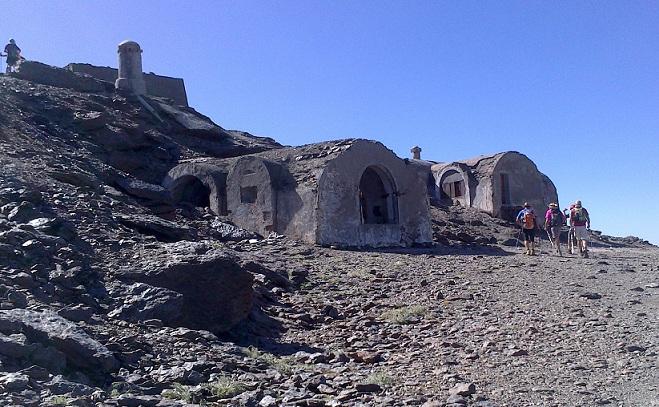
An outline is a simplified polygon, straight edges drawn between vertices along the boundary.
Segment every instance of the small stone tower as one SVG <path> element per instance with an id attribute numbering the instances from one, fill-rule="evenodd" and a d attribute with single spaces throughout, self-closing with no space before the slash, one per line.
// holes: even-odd
<path id="1" fill-rule="evenodd" d="M 119 61 L 118 78 L 115 83 L 116 89 L 130 91 L 137 95 L 142 95 L 146 94 L 146 87 L 143 75 L 142 66 L 142 59 L 141 55 L 142 51 L 139 44 L 133 41 L 127 40 L 122 42 L 118 46 L 118 53 Z"/>
<path id="2" fill-rule="evenodd" d="M 421 155 L 420 154 L 422 150 L 419 146 L 416 146 L 412 147 L 411 150 L 410 150 L 412 154 L 412 159 L 419 160 L 421 159 Z"/>

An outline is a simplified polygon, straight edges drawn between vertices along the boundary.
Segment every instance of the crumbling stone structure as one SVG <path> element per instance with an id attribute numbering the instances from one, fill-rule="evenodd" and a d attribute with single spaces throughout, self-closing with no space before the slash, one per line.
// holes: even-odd
<path id="1" fill-rule="evenodd" d="M 230 159 L 201 159 L 183 163 L 172 169 L 162 184 L 172 192 L 174 199 L 194 205 L 205 204 L 215 213 L 228 216 L 234 224 L 263 235 L 276 232 L 310 243 L 345 246 L 388 246 L 426 244 L 432 241 L 429 218 L 427 187 L 408 160 L 401 159 L 379 142 L 359 139 L 350 139 L 277 149 Z"/>
<path id="2" fill-rule="evenodd" d="M 510 151 L 488 156 L 481 156 L 467 160 L 449 163 L 440 163 L 432 166 L 432 170 L 439 193 L 440 202 L 447 203 L 453 203 L 476 208 L 500 218 L 512 220 L 525 202 L 529 202 L 542 213 L 550 202 L 558 202 L 557 191 L 552 181 L 544 174 L 540 172 L 535 164 L 526 156 L 518 152 Z"/>
<path id="3" fill-rule="evenodd" d="M 138 43 L 129 40 L 125 40 L 118 45 L 118 58 L 119 62 L 118 77 L 115 83 L 116 89 L 128 90 L 137 95 L 142 95 L 146 94 L 146 87 L 143 76 L 142 65 L 142 50 Z"/>
<path id="4" fill-rule="evenodd" d="M 166 98 L 170 99 L 177 105 L 188 107 L 188 100 L 183 78 L 177 78 L 160 75 L 151 72 L 149 73 L 143 73 L 143 76 L 146 88 L 146 94 L 150 96 Z M 118 70 L 115 68 L 97 66 L 85 63 L 70 63 L 64 67 L 72 72 L 89 75 L 94 78 L 114 84 L 118 77 Z"/>

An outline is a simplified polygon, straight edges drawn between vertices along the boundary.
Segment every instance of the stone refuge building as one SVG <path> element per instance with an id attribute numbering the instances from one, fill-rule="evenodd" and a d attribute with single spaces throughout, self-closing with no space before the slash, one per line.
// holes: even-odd
<path id="1" fill-rule="evenodd" d="M 477 208 L 494 216 L 513 221 L 524 202 L 529 202 L 535 207 L 542 222 L 544 211 L 549 203 L 558 201 L 557 191 L 552 181 L 544 174 L 540 172 L 535 164 L 526 155 L 513 151 L 509 151 L 487 156 L 481 156 L 466 160 L 448 163 L 440 163 L 432 165 L 431 170 L 435 179 L 441 203 L 454 203 L 469 207 Z"/>
<path id="2" fill-rule="evenodd" d="M 147 95 L 171 99 L 175 104 L 188 107 L 188 100 L 183 78 L 176 78 L 153 74 L 155 73 L 151 72 L 143 74 Z M 85 63 L 70 63 L 63 68 L 73 72 L 83 74 L 89 75 L 97 79 L 114 84 L 118 76 L 118 69 L 114 68 L 97 66 Z"/>
<path id="3" fill-rule="evenodd" d="M 432 242 L 426 181 L 421 179 L 408 160 L 401 159 L 379 142 L 360 139 L 347 139 L 271 150 L 229 159 L 199 159 L 181 163 L 170 171 L 162 184 L 170 191 L 175 202 L 188 202 L 195 206 L 207 206 L 218 215 L 226 215 L 236 225 L 263 235 L 276 232 L 310 243 L 343 246 L 388 246 L 426 244 Z"/>

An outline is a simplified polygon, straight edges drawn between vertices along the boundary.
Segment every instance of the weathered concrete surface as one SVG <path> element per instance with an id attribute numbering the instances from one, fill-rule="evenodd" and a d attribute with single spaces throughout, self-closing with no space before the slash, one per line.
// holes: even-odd
<path id="1" fill-rule="evenodd" d="M 143 73 L 143 77 L 145 82 L 147 95 L 171 99 L 176 105 L 188 106 L 187 95 L 183 78 L 177 78 L 154 74 L 152 73 Z M 116 68 L 96 66 L 85 63 L 70 63 L 64 67 L 71 71 L 89 75 L 93 77 L 107 82 L 114 83 L 118 77 L 118 71 Z"/>
<path id="2" fill-rule="evenodd" d="M 146 94 L 146 86 L 143 75 L 142 68 L 142 49 L 138 43 L 130 40 L 125 40 L 118 45 L 118 63 L 119 61 L 118 77 L 114 84 L 116 88 L 130 91 L 137 95 L 142 95 Z"/>
<path id="3" fill-rule="evenodd" d="M 356 246 L 387 246 L 423 244 L 431 241 L 428 210 L 427 184 L 418 175 L 419 168 L 408 160 L 402 160 L 379 142 L 352 139 L 312 144 L 291 148 L 281 148 L 239 158 L 223 160 L 203 160 L 181 164 L 173 169 L 163 183 L 175 198 L 182 195 L 175 190 L 197 178 L 210 191 L 209 202 L 214 212 L 221 214 L 221 196 L 226 196 L 227 213 L 231 221 L 243 228 L 264 235 L 274 231 L 306 242 L 327 245 Z M 368 168 L 378 174 L 374 180 L 382 189 L 381 193 L 372 193 L 371 198 L 365 200 L 369 183 L 359 186 Z M 368 211 L 377 211 L 380 215 L 371 220 L 363 218 Z M 226 187 L 223 178 L 226 173 Z"/>
<path id="4" fill-rule="evenodd" d="M 272 232 L 277 231 L 277 192 L 279 185 L 279 180 L 282 169 L 279 164 L 256 156 L 246 156 L 237 160 L 229 173 L 227 187 L 227 207 L 229 215 L 242 227 L 265 236 Z"/>
<path id="5" fill-rule="evenodd" d="M 200 162 L 187 162 L 174 167 L 167 175 L 163 181 L 162 185 L 170 191 L 173 200 L 178 203 L 187 202 L 191 204 L 195 204 L 205 199 L 199 196 L 200 192 L 207 194 L 208 205 L 213 212 L 218 215 L 227 215 L 226 183 L 228 170 L 213 164 Z"/>
<path id="6" fill-rule="evenodd" d="M 432 168 L 438 187 L 446 193 L 451 183 L 461 179 L 465 187 L 463 196 L 458 198 L 444 195 L 444 199 L 451 199 L 464 205 L 478 208 L 494 216 L 510 219 L 525 202 L 530 202 L 541 215 L 550 202 L 558 202 L 558 196 L 555 187 L 550 179 L 538 170 L 537 166 L 525 155 L 514 151 L 509 151 L 490 156 L 481 156 L 471 159 L 448 164 L 436 164 Z"/>
<path id="7" fill-rule="evenodd" d="M 319 181 L 316 242 L 323 245 L 390 246 L 432 242 L 429 222 L 428 201 L 426 183 L 417 177 L 416 171 L 378 141 L 357 140 L 342 154 L 330 162 L 324 169 Z M 397 219 L 383 224 L 366 224 L 360 220 L 360 180 L 367 168 L 375 168 L 390 178 L 391 195 L 395 196 L 395 207 L 390 209 L 397 212 Z"/>

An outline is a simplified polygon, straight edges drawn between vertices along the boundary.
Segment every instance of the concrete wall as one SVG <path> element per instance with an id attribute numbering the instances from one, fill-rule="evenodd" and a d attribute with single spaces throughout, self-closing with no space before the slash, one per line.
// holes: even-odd
<path id="1" fill-rule="evenodd" d="M 451 164 L 434 166 L 433 173 L 435 180 L 437 193 L 442 203 L 456 203 L 466 207 L 473 206 L 473 202 L 477 185 L 469 167 L 465 164 L 459 163 L 453 163 Z M 453 181 L 459 178 L 461 180 L 464 188 L 463 196 L 451 199 L 441 199 L 442 195 L 442 191 L 445 187 L 445 183 L 449 180 Z"/>
<path id="2" fill-rule="evenodd" d="M 320 178 L 318 188 L 316 242 L 323 245 L 362 246 L 383 246 L 410 245 L 416 243 L 428 243 L 432 241 L 429 218 L 428 199 L 426 182 L 418 177 L 417 172 L 380 143 L 363 140 L 356 142 L 342 154 L 327 164 Z M 359 188 L 362 175 L 368 167 L 374 167 L 391 177 L 397 200 L 397 223 L 377 224 L 362 224 L 360 209 Z"/>
<path id="3" fill-rule="evenodd" d="M 538 215 L 543 215 L 549 203 L 558 201 L 556 189 L 548 178 L 538 170 L 536 165 L 525 155 L 515 152 L 507 152 L 500 157 L 492 173 L 488 176 L 481 180 L 482 188 L 478 191 L 474 206 L 495 216 L 508 218 L 527 201 L 536 209 Z M 503 205 L 502 197 L 501 174 L 506 174 L 509 182 L 510 202 Z"/>
<path id="4" fill-rule="evenodd" d="M 243 156 L 235 163 L 229 173 L 227 181 L 227 207 L 230 218 L 236 225 L 248 230 L 258 233 L 263 236 L 267 236 L 271 232 L 277 231 L 277 188 L 280 169 L 280 165 L 256 156 Z"/>
<path id="5" fill-rule="evenodd" d="M 145 73 L 144 78 L 146 85 L 147 94 L 152 96 L 168 98 L 173 100 L 178 105 L 188 106 L 187 95 L 183 79 L 157 75 L 153 73 Z M 95 78 L 105 81 L 114 83 L 118 76 L 118 70 L 110 67 L 103 67 L 80 63 L 70 63 L 65 68 L 74 72 L 87 74 Z"/>

